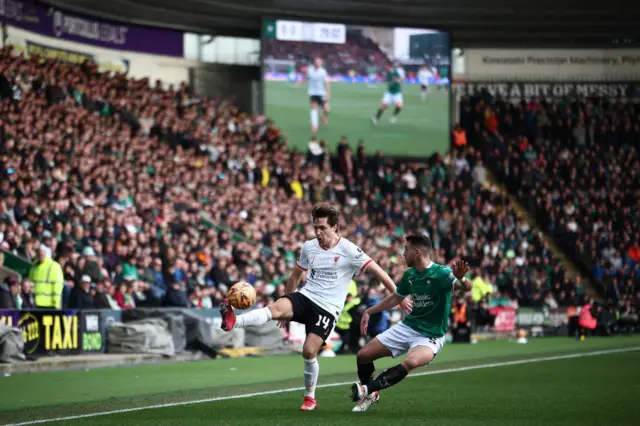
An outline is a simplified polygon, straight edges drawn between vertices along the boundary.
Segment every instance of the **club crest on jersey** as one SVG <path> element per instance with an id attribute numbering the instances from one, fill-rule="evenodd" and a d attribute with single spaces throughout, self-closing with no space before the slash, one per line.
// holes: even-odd
<path id="1" fill-rule="evenodd" d="M 337 264 L 338 260 L 339 262 L 340 256 L 336 256 L 334 259 L 334 264 Z"/>

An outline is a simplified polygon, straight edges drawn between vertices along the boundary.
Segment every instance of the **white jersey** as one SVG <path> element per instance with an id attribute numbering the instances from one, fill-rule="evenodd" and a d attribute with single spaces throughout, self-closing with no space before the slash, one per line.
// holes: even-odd
<path id="1" fill-rule="evenodd" d="M 325 83 L 328 79 L 328 74 L 324 67 L 316 68 L 314 65 L 309 66 L 307 71 L 308 91 L 309 96 L 319 96 L 323 97 L 326 96 L 326 92 Z"/>
<path id="2" fill-rule="evenodd" d="M 421 69 L 418 74 L 418 79 L 420 84 L 423 85 L 429 85 L 429 81 L 433 74 L 428 70 L 426 69 Z"/>
<path id="3" fill-rule="evenodd" d="M 360 248 L 345 238 L 340 238 L 335 246 L 329 249 L 322 248 L 317 239 L 306 241 L 303 245 L 297 267 L 307 272 L 306 279 L 306 285 L 298 291 L 307 297 L 320 307 L 338 318 L 344 307 L 346 297 L 352 278 L 367 268 L 372 261 Z"/>

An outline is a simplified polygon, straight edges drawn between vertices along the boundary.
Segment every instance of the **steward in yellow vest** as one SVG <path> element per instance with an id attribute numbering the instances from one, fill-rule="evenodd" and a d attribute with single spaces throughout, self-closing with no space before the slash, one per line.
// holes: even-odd
<path id="1" fill-rule="evenodd" d="M 63 272 L 60 264 L 51 258 L 46 247 L 41 247 L 38 251 L 38 258 L 29 275 L 29 279 L 34 283 L 35 304 L 37 308 L 62 309 L 62 297 L 64 282 Z"/>

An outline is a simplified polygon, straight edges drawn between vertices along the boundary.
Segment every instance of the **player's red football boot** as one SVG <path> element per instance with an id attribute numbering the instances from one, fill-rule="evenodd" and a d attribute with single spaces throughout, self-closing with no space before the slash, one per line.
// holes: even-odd
<path id="1" fill-rule="evenodd" d="M 304 402 L 300 408 L 300 410 L 305 411 L 312 411 L 316 409 L 317 405 L 317 403 L 315 399 L 307 396 L 304 397 Z"/>
<path id="2" fill-rule="evenodd" d="M 236 316 L 234 312 L 227 297 L 222 302 L 220 306 L 220 310 L 222 321 L 221 328 L 225 331 L 231 331 L 234 327 L 236 323 Z"/>

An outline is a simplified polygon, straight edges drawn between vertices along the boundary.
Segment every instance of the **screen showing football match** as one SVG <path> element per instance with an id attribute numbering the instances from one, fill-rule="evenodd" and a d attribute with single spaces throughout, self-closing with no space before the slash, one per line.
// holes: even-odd
<path id="1" fill-rule="evenodd" d="M 370 155 L 378 151 L 395 156 L 427 157 L 436 152 L 445 152 L 449 145 L 450 113 L 449 98 L 450 76 L 450 34 L 428 29 L 404 28 L 385 28 L 325 23 L 279 20 L 264 20 L 263 25 L 262 56 L 263 65 L 265 114 L 271 118 L 289 144 L 306 153 L 311 141 L 325 141 L 327 148 L 332 154 L 342 138 L 346 138 L 353 150 L 364 140 L 366 152 Z"/>

